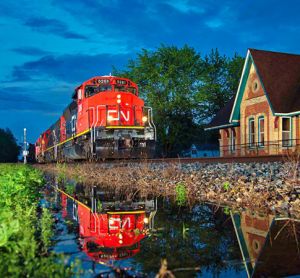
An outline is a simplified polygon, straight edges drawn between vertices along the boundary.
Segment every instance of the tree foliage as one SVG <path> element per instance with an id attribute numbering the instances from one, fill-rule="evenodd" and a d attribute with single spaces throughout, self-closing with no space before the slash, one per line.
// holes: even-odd
<path id="1" fill-rule="evenodd" d="M 136 60 L 130 60 L 125 71 L 114 70 L 116 75 L 127 77 L 138 83 L 139 87 L 140 96 L 145 99 L 146 104 L 153 107 L 154 115 L 154 121 L 157 127 L 158 149 L 159 155 L 168 156 L 176 156 L 183 150 L 191 146 L 192 143 L 199 143 L 207 141 L 203 129 L 204 124 L 226 103 L 236 90 L 242 65 L 243 59 L 236 55 L 231 59 L 220 55 L 217 49 L 202 59 L 200 55 L 192 48 L 186 45 L 181 48 L 163 45 L 155 51 L 149 51 L 144 49 L 137 56 Z"/>
<path id="2" fill-rule="evenodd" d="M 0 162 L 17 162 L 18 160 L 18 156 L 20 151 L 20 147 L 18 146 L 15 138 L 12 133 L 9 129 L 1 129 L 0 127 Z"/>
<path id="3" fill-rule="evenodd" d="M 200 121 L 207 122 L 235 95 L 241 75 L 244 59 L 236 54 L 231 58 L 220 55 L 218 49 L 212 49 L 211 53 L 205 57 L 203 63 L 204 71 L 201 77 L 202 85 L 199 89 L 196 98 L 198 106 L 198 116 Z"/>

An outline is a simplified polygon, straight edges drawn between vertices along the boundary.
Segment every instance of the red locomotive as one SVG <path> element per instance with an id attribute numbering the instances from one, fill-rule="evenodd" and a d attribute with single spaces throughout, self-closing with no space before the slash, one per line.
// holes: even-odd
<path id="1" fill-rule="evenodd" d="M 153 121 L 152 112 L 152 108 L 144 106 L 144 101 L 138 97 L 138 88 L 136 84 L 129 79 L 112 76 L 97 76 L 86 81 L 76 88 L 72 97 L 72 101 L 67 107 L 60 118 L 47 130 L 40 136 L 36 142 L 36 158 L 38 162 L 63 161 L 82 159 L 95 160 L 109 158 L 128 158 L 151 157 L 154 153 L 156 137 L 156 129 Z"/>
<path id="2" fill-rule="evenodd" d="M 125 259 L 133 256 L 139 252 L 141 247 L 140 241 L 148 236 L 149 232 L 154 227 L 154 219 L 157 209 L 157 204 L 155 200 L 142 201 L 134 202 L 129 205 L 120 206 L 123 202 L 101 201 L 95 198 L 93 192 L 91 195 L 91 208 L 76 199 L 67 195 L 62 191 L 60 195 L 61 199 L 62 213 L 63 217 L 72 216 L 72 218 L 78 222 L 79 226 L 80 243 L 84 252 L 90 257 L 97 262 L 104 261 Z M 79 198 L 83 201 L 88 202 L 86 198 Z"/>

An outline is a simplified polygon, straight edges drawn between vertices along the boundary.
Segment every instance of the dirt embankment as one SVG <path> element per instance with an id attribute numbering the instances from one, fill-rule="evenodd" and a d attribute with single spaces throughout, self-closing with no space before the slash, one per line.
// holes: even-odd
<path id="1" fill-rule="evenodd" d="M 252 163 L 208 164 L 193 163 L 189 164 L 179 164 L 158 163 L 152 164 L 140 163 L 133 163 L 79 164 L 70 164 L 64 165 L 58 164 L 40 165 L 36 166 L 44 171 L 67 177 L 88 184 L 92 184 L 101 187 L 107 187 L 119 193 L 127 194 L 129 198 L 136 194 L 143 196 L 159 196 L 175 198 L 181 191 L 188 205 L 192 205 L 197 202 L 210 202 L 235 208 L 243 208 L 300 216 L 300 173 L 297 160 L 286 162 Z"/>

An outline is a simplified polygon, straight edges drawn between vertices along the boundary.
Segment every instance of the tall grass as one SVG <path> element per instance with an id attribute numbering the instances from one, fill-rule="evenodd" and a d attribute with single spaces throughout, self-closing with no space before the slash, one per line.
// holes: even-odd
<path id="1" fill-rule="evenodd" d="M 45 208 L 40 211 L 37 209 L 41 196 L 39 192 L 42 187 L 44 182 L 41 172 L 29 166 L 19 165 L 0 164 L 0 262 L 0 272 L 2 277 L 68 277 L 72 275 L 72 271 L 70 267 L 66 267 L 61 263 L 63 259 L 48 251 L 51 243 L 53 221 L 50 212 Z"/>

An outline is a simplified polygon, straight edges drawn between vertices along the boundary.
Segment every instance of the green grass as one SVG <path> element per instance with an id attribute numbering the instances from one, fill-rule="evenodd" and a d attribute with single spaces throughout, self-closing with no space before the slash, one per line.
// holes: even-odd
<path id="1" fill-rule="evenodd" d="M 67 267 L 62 263 L 63 258 L 48 251 L 51 244 L 53 221 L 51 214 L 48 209 L 44 208 L 38 213 L 38 203 L 41 197 L 39 192 L 45 183 L 41 172 L 31 167 L 18 164 L 0 164 L 0 262 L 0 272 L 2 277 L 68 277 L 72 275 L 72 271 L 71 267 Z"/>

